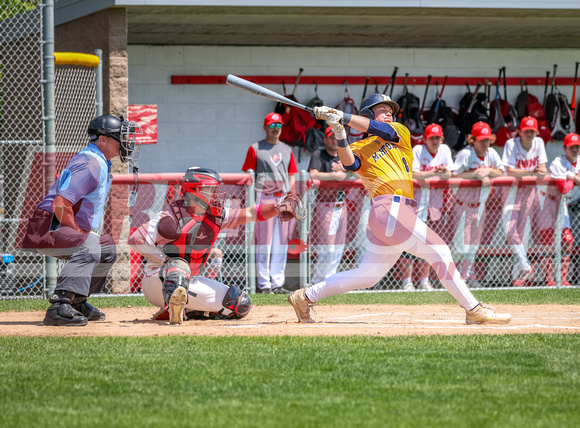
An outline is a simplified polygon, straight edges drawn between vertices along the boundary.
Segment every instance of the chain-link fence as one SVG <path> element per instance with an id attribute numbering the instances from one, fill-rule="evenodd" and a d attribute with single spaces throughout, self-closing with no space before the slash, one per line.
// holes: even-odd
<path id="1" fill-rule="evenodd" d="M 43 121 L 50 119 L 44 112 L 43 72 L 44 65 L 43 4 L 39 1 L 16 2 L 7 2 L 1 11 L 0 42 L 0 242 L 2 257 L 0 261 L 0 295 L 5 298 L 16 297 L 36 297 L 41 295 L 45 287 L 45 261 L 43 257 L 33 252 L 19 250 L 29 217 L 47 192 L 45 167 L 49 157 L 45 157 L 45 139 Z M 94 57 L 90 66 L 69 64 L 70 57 L 76 55 L 74 63 L 79 63 L 77 54 L 68 54 L 55 62 L 55 107 L 56 127 L 55 131 L 56 147 L 55 173 L 59 174 L 72 156 L 87 144 L 86 128 L 96 111 L 95 61 L 99 59 Z"/>
<path id="2" fill-rule="evenodd" d="M 492 180 L 492 187 L 482 187 L 479 180 L 465 180 L 435 181 L 430 184 L 422 182 L 415 189 L 415 199 L 418 204 L 417 213 L 450 247 L 455 261 L 468 286 L 473 289 L 527 286 L 528 287 L 580 285 L 580 260 L 577 247 L 571 240 L 580 233 L 580 209 L 576 208 L 580 199 L 580 192 L 562 197 L 554 181 L 532 177 L 516 180 L 510 176 Z M 306 194 L 311 214 L 308 229 L 309 282 L 317 283 L 333 273 L 357 267 L 368 244 L 365 232 L 370 208 L 366 193 L 357 182 L 319 182 Z M 421 285 L 425 279 L 434 290 L 442 288 L 433 269 L 422 260 L 404 252 L 398 262 L 373 289 L 378 290 L 400 290 L 431 289 Z"/>
<path id="3" fill-rule="evenodd" d="M 2 182 L 1 206 L 3 213 L 0 234 L 3 258 L 0 294 L 6 297 L 17 292 L 26 294 L 28 286 L 42 278 L 44 270 L 42 257 L 34 254 L 15 251 L 14 244 L 20 223 L 20 219 L 30 214 L 32 207 L 24 203 L 26 191 L 44 194 L 44 183 L 41 164 L 36 165 L 40 170 L 34 169 L 35 161 L 43 153 L 43 129 L 42 118 L 43 96 L 41 83 L 42 69 L 42 9 L 39 1 L 31 1 L 26 3 L 10 2 L 3 7 L 0 30 L 0 163 Z"/>

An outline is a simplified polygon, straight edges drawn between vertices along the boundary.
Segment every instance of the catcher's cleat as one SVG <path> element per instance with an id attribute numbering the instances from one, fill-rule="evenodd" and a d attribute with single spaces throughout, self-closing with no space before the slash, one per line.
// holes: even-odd
<path id="1" fill-rule="evenodd" d="M 316 322 L 310 317 L 310 311 L 314 303 L 309 300 L 306 296 L 305 292 L 306 288 L 302 288 L 289 294 L 288 299 L 289 302 L 293 307 L 298 318 L 298 322 L 305 323 L 312 323 Z"/>
<path id="2" fill-rule="evenodd" d="M 182 324 L 184 317 L 185 304 L 187 303 L 187 292 L 184 287 L 179 287 L 175 290 L 171 296 L 169 303 L 169 318 L 170 324 Z"/>
<path id="3" fill-rule="evenodd" d="M 160 308 L 153 314 L 152 319 L 153 320 L 169 320 L 169 307 L 170 306 L 166 305 L 164 306 L 166 307 Z"/>
<path id="4" fill-rule="evenodd" d="M 473 324 L 500 324 L 509 323 L 511 320 L 511 314 L 503 313 L 498 313 L 496 309 L 489 305 L 480 302 L 473 310 L 466 310 L 466 324 L 470 325 Z"/>

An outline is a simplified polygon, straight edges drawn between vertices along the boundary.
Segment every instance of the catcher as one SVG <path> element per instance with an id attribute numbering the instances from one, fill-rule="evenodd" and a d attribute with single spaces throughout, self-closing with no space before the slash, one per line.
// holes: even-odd
<path id="1" fill-rule="evenodd" d="M 185 319 L 231 319 L 242 318 L 248 314 L 252 307 L 248 294 L 234 285 L 229 286 L 198 275 L 206 264 L 221 229 L 234 229 L 240 225 L 256 221 L 264 221 L 278 215 L 282 221 L 289 221 L 296 216 L 296 210 L 301 199 L 299 195 L 289 193 L 280 204 L 263 204 L 241 209 L 224 208 L 224 193 L 219 192 L 222 179 L 216 171 L 199 167 L 189 167 L 183 179 L 182 197 L 170 204 L 169 208 L 159 213 L 148 222 L 140 226 L 129 238 L 128 244 L 147 259 L 142 284 L 142 290 L 147 300 L 160 309 L 152 316 L 157 320 L 169 319 L 170 324 L 180 324 Z"/>

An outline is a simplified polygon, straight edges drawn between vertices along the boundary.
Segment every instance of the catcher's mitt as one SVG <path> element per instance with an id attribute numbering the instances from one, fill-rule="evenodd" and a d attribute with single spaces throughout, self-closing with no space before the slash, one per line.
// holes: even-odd
<path id="1" fill-rule="evenodd" d="M 302 220 L 306 217 L 306 211 L 301 202 L 301 196 L 293 193 L 289 193 L 276 207 L 279 217 L 282 222 L 286 222 L 291 220 L 295 218 Z"/>

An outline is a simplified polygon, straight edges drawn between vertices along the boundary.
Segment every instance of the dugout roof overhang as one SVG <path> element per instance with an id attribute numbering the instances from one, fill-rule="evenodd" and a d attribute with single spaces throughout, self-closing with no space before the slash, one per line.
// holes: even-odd
<path id="1" fill-rule="evenodd" d="M 362 47 L 424 47 L 551 48 L 580 48 L 580 0 L 557 0 L 550 2 L 534 0 L 477 1 L 427 0 L 361 0 L 354 2 L 350 0 L 317 1 L 311 0 L 196 1 L 192 0 L 60 0 L 55 3 L 55 25 L 62 24 L 108 8 L 126 8 L 129 44 L 214 45 L 327 46 Z"/>

